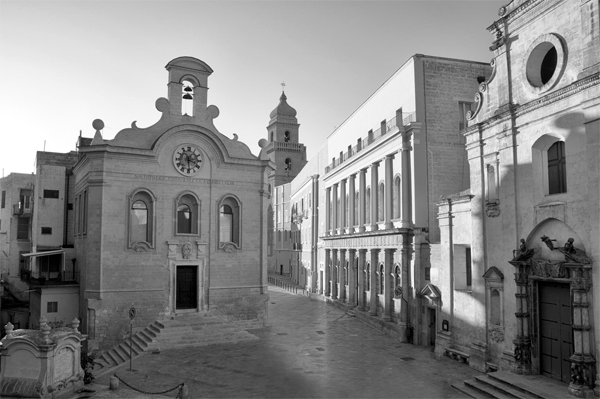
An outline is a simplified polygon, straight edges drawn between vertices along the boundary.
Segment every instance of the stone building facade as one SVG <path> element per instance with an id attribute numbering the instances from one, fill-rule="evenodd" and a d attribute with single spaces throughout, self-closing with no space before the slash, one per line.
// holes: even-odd
<path id="1" fill-rule="evenodd" d="M 137 308 L 136 326 L 145 326 L 156 320 L 199 314 L 218 315 L 242 327 L 263 326 L 267 311 L 266 267 L 267 261 L 266 219 L 269 196 L 268 178 L 276 166 L 266 156 L 256 157 L 236 136 L 229 138 L 218 131 L 212 121 L 219 115 L 218 107 L 207 104 L 208 78 L 213 71 L 206 63 L 191 57 L 179 57 L 168 63 L 168 97 L 156 100 L 156 108 L 161 114 L 160 120 L 148 128 L 140 128 L 135 125 L 120 131 L 112 140 L 104 140 L 101 133 L 104 123 L 100 120 L 94 120 L 95 136 L 90 145 L 80 147 L 81 159 L 74 169 L 75 209 L 74 231 L 78 262 L 83 273 L 81 304 L 84 330 L 92 347 L 107 348 L 119 342 L 129 329 L 128 309 Z"/>
<path id="2" fill-rule="evenodd" d="M 436 352 L 442 354 L 450 349 L 465 354 L 471 366 L 480 370 L 510 370 L 520 374 L 540 374 L 569 384 L 568 392 L 580 398 L 600 394 L 597 359 L 600 354 L 600 305 L 597 292 L 600 224 L 600 31 L 600 3 L 596 0 L 566 1 L 554 0 L 542 1 L 514 1 L 500 9 L 500 18 L 487 29 L 494 34 L 492 76 L 480 85 L 476 105 L 469 116 L 469 126 L 465 133 L 470 172 L 470 190 L 447 196 L 438 203 L 442 243 L 435 249 L 433 282 L 440 290 L 439 311 L 445 327 L 437 333 Z"/>
<path id="3" fill-rule="evenodd" d="M 491 67 L 483 63 L 419 55 L 414 55 L 328 137 L 325 144 L 290 183 L 290 230 L 293 240 L 291 261 L 297 268 L 291 268 L 292 278 L 340 306 L 355 310 L 356 316 L 402 340 L 432 346 L 436 336 L 428 326 L 437 314 L 422 316 L 419 304 L 430 300 L 429 283 L 430 279 L 429 244 L 439 239 L 439 235 L 434 202 L 451 187 L 457 192 L 468 186 L 469 177 L 463 137 L 459 134 L 460 128 L 466 126 L 466 113 L 470 108 L 479 83 L 491 75 Z"/>

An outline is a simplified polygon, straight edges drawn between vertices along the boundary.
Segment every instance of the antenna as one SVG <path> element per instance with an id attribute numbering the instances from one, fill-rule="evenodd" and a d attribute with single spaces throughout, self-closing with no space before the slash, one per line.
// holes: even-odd
<path id="1" fill-rule="evenodd" d="M 43 150 L 45 153 L 46 141 L 47 140 L 44 140 L 44 145 Z"/>
<path id="2" fill-rule="evenodd" d="M 284 81 L 283 80 L 281 84 L 280 84 L 282 87 L 282 91 L 284 91 L 286 85 Z"/>

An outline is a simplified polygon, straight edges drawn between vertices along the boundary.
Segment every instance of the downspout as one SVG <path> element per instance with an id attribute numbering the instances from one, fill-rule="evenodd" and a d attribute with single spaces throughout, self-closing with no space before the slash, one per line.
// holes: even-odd
<path id="1" fill-rule="evenodd" d="M 448 204 L 448 225 L 449 259 L 449 264 L 450 288 L 449 293 L 450 297 L 449 301 L 450 307 L 450 324 L 452 330 L 454 326 L 454 291 L 455 287 L 454 270 L 454 260 L 453 237 L 453 224 L 452 220 L 453 216 L 452 211 L 452 201 L 449 197 L 447 200 Z"/>
<path id="2" fill-rule="evenodd" d="M 63 237 L 63 248 L 67 247 L 68 243 L 68 210 L 69 188 L 69 183 L 70 175 L 72 175 L 72 170 L 66 167 L 65 174 L 65 182 L 64 205 L 64 214 Z M 63 257 L 64 260 L 64 254 Z"/>

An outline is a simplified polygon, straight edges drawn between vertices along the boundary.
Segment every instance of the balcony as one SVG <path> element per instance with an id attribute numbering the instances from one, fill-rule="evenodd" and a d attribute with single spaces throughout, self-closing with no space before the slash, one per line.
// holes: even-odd
<path id="1" fill-rule="evenodd" d="M 21 267 L 20 272 L 21 280 L 31 285 L 48 285 L 46 286 L 54 285 L 75 284 L 79 284 L 79 271 L 75 270 L 67 271 L 33 271 L 25 267 Z"/>
<path id="2" fill-rule="evenodd" d="M 16 216 L 29 216 L 33 213 L 33 209 L 32 204 L 28 199 L 28 201 L 20 202 L 16 204 L 13 204 L 13 215 Z"/>

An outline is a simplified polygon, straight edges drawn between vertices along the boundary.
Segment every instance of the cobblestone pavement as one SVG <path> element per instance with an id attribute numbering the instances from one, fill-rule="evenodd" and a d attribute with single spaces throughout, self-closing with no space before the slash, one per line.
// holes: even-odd
<path id="1" fill-rule="evenodd" d="M 132 386 L 151 392 L 161 391 L 183 382 L 189 387 L 189 398 L 455 398 L 464 397 L 450 386 L 451 382 L 472 378 L 479 373 L 465 365 L 446 358 L 436 359 L 429 349 L 401 343 L 370 327 L 340 310 L 321 301 L 289 293 L 277 287 L 269 286 L 269 327 L 250 331 L 261 339 L 248 343 L 216 345 L 189 349 L 165 350 L 158 354 L 146 354 L 134 360 L 132 373 L 127 364 L 114 371 Z M 98 384 L 108 385 L 111 373 L 94 381 Z M 176 397 L 173 393 L 166 396 Z"/>

